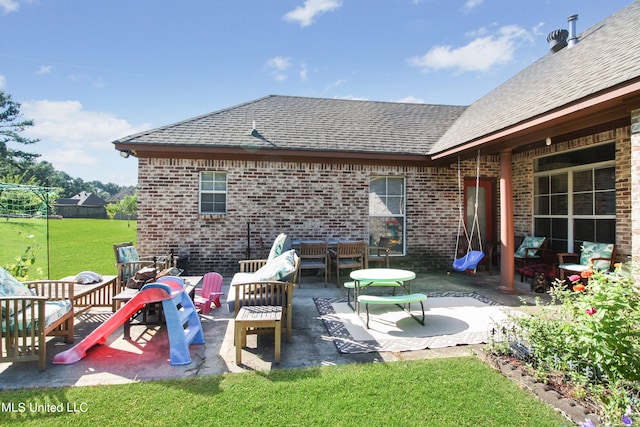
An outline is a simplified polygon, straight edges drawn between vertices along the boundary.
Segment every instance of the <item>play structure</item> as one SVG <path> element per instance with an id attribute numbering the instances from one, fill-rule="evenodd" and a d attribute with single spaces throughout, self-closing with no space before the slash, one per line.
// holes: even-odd
<path id="1" fill-rule="evenodd" d="M 191 299 L 183 287 L 184 283 L 179 277 L 168 276 L 160 279 L 156 282 L 145 285 L 136 295 L 119 309 L 106 321 L 75 346 L 54 356 L 53 364 L 72 364 L 84 358 L 88 349 L 97 344 L 104 344 L 108 336 L 116 329 L 127 321 L 147 304 L 162 302 L 163 312 L 166 322 L 170 346 L 170 365 L 185 365 L 191 363 L 189 344 L 204 344 L 204 338 L 199 316 Z"/>
<path id="2" fill-rule="evenodd" d="M 454 260 L 452 266 L 456 271 L 460 271 L 475 272 L 477 265 L 481 262 L 485 255 L 483 251 L 478 212 L 479 200 L 480 151 L 478 149 L 476 172 L 476 177 L 474 215 L 471 230 L 472 231 L 468 232 L 464 216 L 463 211 L 461 169 L 460 158 L 458 158 L 458 187 L 459 217 L 458 230 L 454 255 Z M 461 230 L 464 232 L 464 236 L 468 242 L 467 251 L 464 256 L 457 258 L 461 234 Z M 478 250 L 473 250 L 473 240 L 474 232 L 477 233 Z"/>

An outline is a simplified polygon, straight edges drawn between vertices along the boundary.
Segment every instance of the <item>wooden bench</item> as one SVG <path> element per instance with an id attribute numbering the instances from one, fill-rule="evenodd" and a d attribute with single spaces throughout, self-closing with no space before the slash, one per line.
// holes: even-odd
<path id="1" fill-rule="evenodd" d="M 424 326 L 424 320 L 425 318 L 423 301 L 427 299 L 426 295 L 422 293 L 414 293 L 410 294 L 385 296 L 369 295 L 358 295 L 358 303 L 365 305 L 367 315 L 366 326 L 369 330 L 369 304 L 394 304 L 404 309 L 420 324 Z M 410 304 L 414 302 L 420 302 L 422 313 L 422 318 L 420 319 L 411 313 L 410 308 Z M 405 303 L 409 305 L 408 309 L 403 308 Z"/>

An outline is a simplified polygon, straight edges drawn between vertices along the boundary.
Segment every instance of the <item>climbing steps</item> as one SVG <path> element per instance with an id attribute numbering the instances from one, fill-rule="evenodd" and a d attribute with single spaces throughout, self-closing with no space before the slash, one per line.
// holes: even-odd
<path id="1" fill-rule="evenodd" d="M 162 301 L 165 320 L 168 333 L 170 348 L 170 365 L 185 365 L 191 363 L 189 344 L 204 344 L 205 342 L 200 319 L 193 302 L 184 289 L 180 292 L 174 295 L 170 298 Z M 178 278 L 169 278 L 163 281 L 145 285 L 144 288 L 149 289 L 155 288 L 164 290 L 172 296 L 171 279 L 182 280 Z"/>

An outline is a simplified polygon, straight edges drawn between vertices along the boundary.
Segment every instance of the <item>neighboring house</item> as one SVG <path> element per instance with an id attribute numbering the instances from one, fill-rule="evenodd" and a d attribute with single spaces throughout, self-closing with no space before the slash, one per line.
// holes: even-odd
<path id="1" fill-rule="evenodd" d="M 105 200 L 95 194 L 82 191 L 82 192 L 70 198 L 60 198 L 55 201 L 55 209 L 57 214 L 65 218 L 97 218 L 102 219 L 107 217 L 105 208 L 106 202 Z"/>
<path id="2" fill-rule="evenodd" d="M 640 251 L 640 32 L 640 2 L 635 2 L 576 37 L 578 43 L 556 49 L 468 107 L 272 96 L 114 141 L 116 149 L 139 157 L 138 246 L 143 253 L 188 249 L 193 271 L 233 271 L 246 252 L 248 241 L 254 248 L 261 237 L 268 243 L 281 231 L 295 238 L 355 238 L 375 241 L 382 235 L 390 236 L 397 263 L 419 270 L 451 266 L 458 232 L 458 166 L 460 158 L 465 216 L 469 217 L 478 174 L 479 178 L 482 240 L 500 242 L 502 282 L 506 291 L 513 291 L 514 236 L 532 234 L 548 236 L 555 251 L 579 251 L 580 241 L 616 242 L 620 260 L 638 259 Z M 479 149 L 479 174 L 475 167 Z"/>
<path id="3" fill-rule="evenodd" d="M 125 197 L 130 196 L 134 196 L 137 191 L 136 187 L 130 187 L 124 189 L 112 196 L 107 199 L 107 204 L 116 203 L 123 201 Z M 127 219 L 133 220 L 137 219 L 137 214 L 133 214 L 129 219 L 123 212 L 119 211 L 115 215 L 114 219 L 121 220 L 129 220 Z"/>

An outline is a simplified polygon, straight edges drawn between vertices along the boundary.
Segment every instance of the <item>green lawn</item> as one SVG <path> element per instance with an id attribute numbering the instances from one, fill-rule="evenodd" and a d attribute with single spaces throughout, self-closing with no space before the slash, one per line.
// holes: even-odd
<path id="1" fill-rule="evenodd" d="M 401 362 L 361 364 L 229 374 L 197 378 L 148 382 L 137 384 L 0 392 L 0 402 L 24 406 L 24 412 L 0 411 L 0 425 L 51 426 L 350 426 L 565 426 L 573 425 L 551 409 L 475 357 Z M 63 412 L 51 412 L 46 405 L 61 407 Z M 75 408 L 79 413 L 67 413 Z"/>
<path id="2" fill-rule="evenodd" d="M 136 241 L 136 231 L 137 223 L 133 221 L 84 219 L 65 219 L 48 221 L 49 248 L 49 278 L 57 279 L 86 270 L 112 275 L 116 274 L 115 259 L 113 244 L 128 241 Z M 4 243 L 0 246 L 0 266 L 15 263 L 15 258 L 21 255 L 27 246 L 34 246 L 36 261 L 29 278 L 37 280 L 37 269 L 41 268 L 45 278 L 47 274 L 47 230 L 46 221 L 41 219 L 13 219 L 0 221 L 0 234 Z"/>

